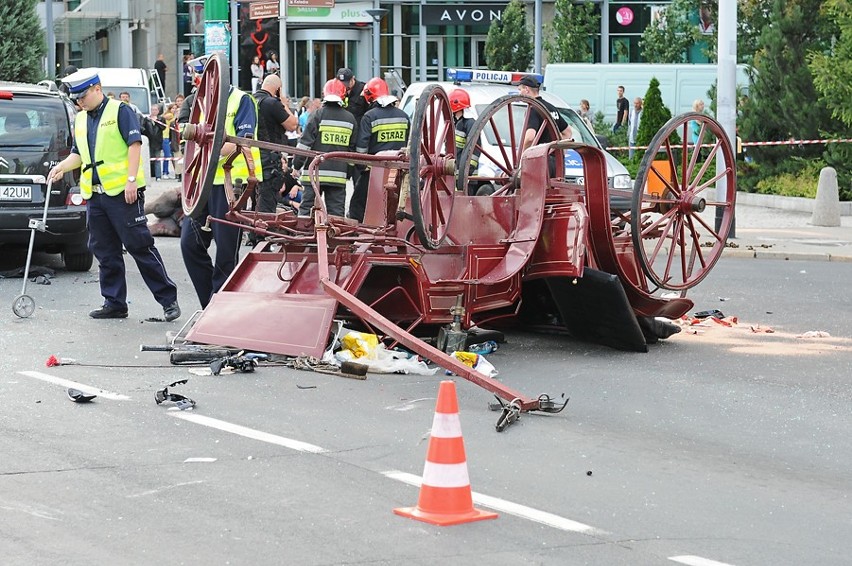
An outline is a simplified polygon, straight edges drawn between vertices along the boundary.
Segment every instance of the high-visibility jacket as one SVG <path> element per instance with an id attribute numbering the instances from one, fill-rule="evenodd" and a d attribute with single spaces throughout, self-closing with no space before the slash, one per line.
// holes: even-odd
<path id="1" fill-rule="evenodd" d="M 93 171 L 97 167 L 98 176 L 105 193 L 110 196 L 116 196 L 124 191 L 129 171 L 128 148 L 118 126 L 118 112 L 122 102 L 114 99 L 109 99 L 103 109 L 96 134 L 94 160 L 90 154 L 87 135 L 88 125 L 87 112 L 79 112 L 75 119 L 75 133 L 78 149 L 82 162 L 80 181 L 80 189 L 82 197 L 87 200 L 92 197 Z M 140 160 L 136 181 L 138 187 L 145 187 L 144 167 Z"/>
<path id="2" fill-rule="evenodd" d="M 254 106 L 255 117 L 257 117 L 257 103 L 252 97 L 243 91 L 233 88 L 228 98 L 225 123 L 225 135 L 236 136 L 236 130 L 234 120 L 243 97 L 249 96 Z M 248 165 L 244 156 L 240 153 L 234 160 L 232 164 L 231 175 L 232 182 L 239 178 L 246 182 L 249 175 Z M 260 152 L 259 148 L 251 147 L 251 153 L 255 169 L 255 175 L 258 181 L 263 181 Z M 213 185 L 224 185 L 225 179 L 225 174 L 223 166 L 227 158 L 220 156 L 214 179 Z M 257 133 L 257 126 L 254 127 L 253 138 Z"/>
<path id="3" fill-rule="evenodd" d="M 346 151 L 353 151 L 358 130 L 355 119 L 352 113 L 335 103 L 328 103 L 312 114 L 296 148 L 301 149 L 311 149 L 319 152 Z M 345 188 L 347 182 L 349 165 L 346 161 L 332 160 L 323 160 L 319 167 L 319 182 L 323 185 L 341 188 Z M 302 184 L 306 186 L 310 184 L 310 180 L 306 166 L 308 162 L 307 158 L 302 156 L 296 156 L 293 161 L 295 169 L 303 169 L 303 173 L 301 178 Z"/>
<path id="4" fill-rule="evenodd" d="M 406 146 L 408 141 L 409 119 L 407 113 L 392 105 L 384 107 L 378 106 L 367 111 L 359 124 L 358 135 L 356 146 L 356 152 L 374 155 L 381 151 L 392 150 L 398 150 Z"/>

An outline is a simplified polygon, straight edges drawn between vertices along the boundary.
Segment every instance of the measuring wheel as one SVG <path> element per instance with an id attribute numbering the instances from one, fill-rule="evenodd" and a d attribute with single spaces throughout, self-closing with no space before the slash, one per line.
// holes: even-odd
<path id="1" fill-rule="evenodd" d="M 26 294 L 22 294 L 17 296 L 13 302 L 12 309 L 14 314 L 20 318 L 28 318 L 34 313 L 35 307 L 35 302 L 33 298 Z"/>
<path id="2" fill-rule="evenodd" d="M 532 145 L 560 139 L 560 133 L 554 120 L 547 108 L 538 100 L 519 95 L 508 95 L 497 99 L 480 114 L 467 138 L 467 143 L 459 158 L 457 188 L 467 194 L 502 193 L 516 189 L 519 183 L 519 171 L 525 133 L 532 123 L 534 134 Z M 470 165 L 475 159 L 479 165 L 472 171 Z M 556 167 L 560 172 L 563 167 Z"/>
<path id="3" fill-rule="evenodd" d="M 184 128 L 182 136 L 186 141 L 182 187 L 182 205 L 185 215 L 198 219 L 202 216 L 212 188 L 223 140 L 229 90 L 228 65 L 219 53 L 210 56 L 205 66 L 192 107 L 189 122 Z"/>
<path id="4" fill-rule="evenodd" d="M 696 113 L 687 113 L 672 119 L 655 135 L 640 164 L 634 187 L 631 220 L 632 237 L 637 259 L 648 279 L 660 288 L 683 291 L 699 283 L 710 271 L 723 252 L 733 220 L 736 186 L 736 168 L 732 146 L 720 124 L 711 117 Z M 691 143 L 693 127 L 698 133 L 697 143 Z"/>
<path id="5" fill-rule="evenodd" d="M 421 242 L 427 249 L 437 249 L 445 239 L 453 209 L 455 194 L 455 135 L 453 118 L 446 91 L 438 85 L 429 85 L 423 92 L 418 100 L 413 118 L 410 145 L 409 184 L 414 226 Z"/>

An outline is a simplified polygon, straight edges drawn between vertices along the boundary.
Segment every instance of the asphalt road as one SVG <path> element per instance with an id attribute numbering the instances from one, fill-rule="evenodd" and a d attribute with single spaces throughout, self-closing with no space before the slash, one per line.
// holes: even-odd
<path id="1" fill-rule="evenodd" d="M 641 354 L 619 352 L 562 337 L 510 332 L 507 343 L 490 357 L 504 382 L 529 396 L 568 394 L 568 408 L 559 415 L 525 415 L 504 433 L 494 432 L 497 414 L 486 410 L 491 395 L 464 380 L 456 379 L 469 473 L 478 508 L 497 510 L 499 519 L 450 527 L 436 527 L 394 515 L 392 509 L 417 503 L 416 481 L 422 473 L 440 376 L 374 375 L 360 381 L 278 367 L 260 367 L 256 373 L 201 377 L 169 364 L 166 353 L 139 353 L 139 344 L 163 344 L 197 306 L 174 239 L 157 240 L 178 289 L 185 316 L 173 323 L 143 322 L 162 312 L 130 266 L 131 311 L 128 320 L 91 321 L 85 314 L 100 304 L 96 274 L 59 273 L 49 286 L 28 284 L 37 309 L 30 319 L 17 319 L 10 310 L 22 280 L 0 278 L 0 299 L 8 304 L 0 335 L 0 555 L 2 564 L 424 564 L 760 565 L 849 564 L 852 547 L 852 416 L 852 340 L 850 331 L 852 264 L 723 258 L 708 279 L 690 293 L 698 310 L 717 308 L 739 320 L 734 328 L 712 325 L 683 332 Z M 189 383 L 172 389 L 199 402 L 194 412 L 180 412 L 154 402 L 155 389 L 188 376 Z M 71 404 L 61 379 L 103 389 L 91 405 Z M 49 355 L 76 359 L 77 364 L 45 368 Z M 827 331 L 830 337 L 802 339 L 801 333 Z M 36 256 L 36 263 L 50 263 L 50 256 Z"/>

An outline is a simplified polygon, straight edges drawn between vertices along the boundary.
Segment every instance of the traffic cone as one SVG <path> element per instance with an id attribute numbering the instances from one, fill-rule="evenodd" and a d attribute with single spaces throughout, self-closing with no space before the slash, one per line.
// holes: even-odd
<path id="1" fill-rule="evenodd" d="M 458 411 L 455 382 L 449 381 L 441 381 L 417 507 L 397 508 L 393 510 L 395 514 L 423 521 L 434 525 L 444 526 L 497 518 L 498 514 L 479 510 L 474 508 Z"/>

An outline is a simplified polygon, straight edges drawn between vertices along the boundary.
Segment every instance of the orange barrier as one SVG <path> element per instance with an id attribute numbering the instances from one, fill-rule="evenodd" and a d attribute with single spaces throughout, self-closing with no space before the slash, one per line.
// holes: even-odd
<path id="1" fill-rule="evenodd" d="M 393 512 L 399 515 L 441 526 L 445 526 L 496 518 L 496 513 L 474 509 L 458 412 L 458 404 L 454 381 L 441 381 L 417 507 L 395 508 Z"/>

